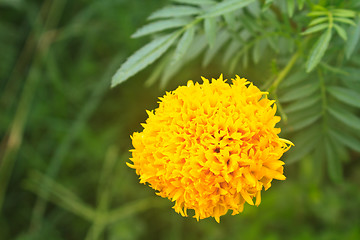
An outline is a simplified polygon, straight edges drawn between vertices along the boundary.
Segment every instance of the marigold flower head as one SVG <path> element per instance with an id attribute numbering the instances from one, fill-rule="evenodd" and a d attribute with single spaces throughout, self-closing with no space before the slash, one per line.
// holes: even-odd
<path id="1" fill-rule="evenodd" d="M 211 83 L 203 77 L 203 84 L 188 82 L 187 86 L 182 86 L 160 98 L 159 107 L 153 111 L 147 111 L 149 116 L 141 133 L 135 132 L 132 137 L 133 146 L 131 159 L 133 164 L 127 163 L 129 167 L 134 168 L 140 177 L 140 183 L 148 184 L 162 197 L 166 197 L 175 202 L 174 209 L 183 216 L 187 216 L 187 209 L 194 209 L 197 220 L 213 216 L 218 223 L 221 216 L 231 209 L 233 215 L 243 211 L 245 202 L 251 205 L 259 205 L 261 201 L 261 191 L 270 187 L 273 179 L 284 180 L 283 169 L 284 162 L 279 160 L 285 151 L 293 144 L 287 140 L 279 138 L 280 129 L 275 127 L 276 123 L 280 121 L 280 117 L 275 116 L 276 106 L 273 100 L 269 100 L 266 96 L 267 92 L 262 92 L 255 86 L 245 79 L 238 76 L 232 80 L 232 85 L 227 84 L 221 75 L 219 79 L 212 79 Z"/>

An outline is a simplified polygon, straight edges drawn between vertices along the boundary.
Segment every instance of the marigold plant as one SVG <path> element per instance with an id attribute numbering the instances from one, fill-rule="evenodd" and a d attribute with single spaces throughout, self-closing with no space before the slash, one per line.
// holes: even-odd
<path id="1" fill-rule="evenodd" d="M 181 86 L 172 92 L 168 92 L 162 97 L 158 108 L 154 111 L 148 111 L 149 117 L 143 125 L 144 130 L 133 134 L 132 164 L 128 164 L 140 177 L 140 183 L 147 183 L 156 190 L 158 195 L 168 198 L 175 202 L 174 210 L 183 216 L 187 216 L 187 209 L 194 209 L 197 220 L 213 216 L 219 223 L 221 216 L 231 209 L 233 215 L 243 211 L 245 201 L 253 206 L 255 197 L 255 205 L 259 205 L 261 201 L 261 191 L 270 187 L 273 179 L 284 180 L 283 169 L 284 162 L 279 159 L 289 148 L 292 143 L 278 136 L 281 130 L 275 127 L 276 123 L 280 121 L 280 116 L 275 116 L 276 110 L 275 101 L 269 100 L 266 96 L 267 92 L 263 92 L 245 79 L 237 76 L 229 86 L 221 75 L 217 80 L 213 79 L 211 83 L 203 77 L 203 84 L 188 82 L 187 86 Z"/>

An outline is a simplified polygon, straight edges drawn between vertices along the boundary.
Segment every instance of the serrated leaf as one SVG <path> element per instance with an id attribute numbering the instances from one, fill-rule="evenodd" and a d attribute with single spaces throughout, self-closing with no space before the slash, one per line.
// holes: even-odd
<path id="1" fill-rule="evenodd" d="M 316 18 L 311 21 L 308 26 L 310 27 L 321 23 L 329 21 L 329 19 L 327 15 L 326 17 L 322 17 Z"/>
<path id="2" fill-rule="evenodd" d="M 338 183 L 342 181 L 342 165 L 339 157 L 334 150 L 334 146 L 333 145 L 329 139 L 325 138 L 324 145 L 325 143 L 325 150 L 327 162 L 329 176 L 333 182 Z"/>
<path id="3" fill-rule="evenodd" d="M 311 127 L 295 135 L 295 136 L 292 140 L 295 146 L 290 149 L 288 153 L 286 153 L 286 161 L 285 159 L 286 164 L 290 164 L 295 162 L 299 160 L 305 156 L 313 150 L 318 144 L 322 138 L 321 127 L 317 125 L 315 125 Z"/>
<path id="4" fill-rule="evenodd" d="M 340 142 L 344 145 L 358 152 L 360 152 L 360 140 L 350 135 L 343 131 L 340 133 L 334 130 L 330 129 L 328 131 L 331 136 L 335 139 Z"/>
<path id="5" fill-rule="evenodd" d="M 334 16 L 345 17 L 354 17 L 356 16 L 356 12 L 351 10 L 345 9 L 336 9 L 332 10 L 332 12 Z"/>
<path id="6" fill-rule="evenodd" d="M 332 32 L 330 28 L 327 30 L 326 30 L 316 42 L 310 53 L 310 57 L 308 59 L 306 63 L 306 72 L 310 72 L 318 65 L 325 53 L 328 47 L 329 43 L 331 39 Z"/>
<path id="7" fill-rule="evenodd" d="M 190 4 L 195 5 L 210 5 L 216 3 L 215 1 L 211 0 L 172 0 L 173 2 L 182 3 Z"/>
<path id="8" fill-rule="evenodd" d="M 304 98 L 312 94 L 317 90 L 319 89 L 319 84 L 315 82 L 316 83 L 310 83 L 300 87 L 291 89 L 284 94 L 279 98 L 279 101 L 282 103 L 293 101 L 299 99 Z"/>
<path id="9" fill-rule="evenodd" d="M 195 27 L 193 26 L 189 28 L 188 28 L 183 35 L 179 41 L 178 45 L 177 46 L 170 65 L 172 65 L 182 58 L 189 48 L 194 38 L 195 32 Z"/>
<path id="10" fill-rule="evenodd" d="M 336 24 L 333 24 L 333 28 L 334 27 L 336 31 L 339 35 L 344 41 L 347 41 L 347 35 L 345 30 L 340 26 Z"/>
<path id="11" fill-rule="evenodd" d="M 290 18 L 291 16 L 292 18 L 295 8 L 295 0 L 287 0 L 287 12 Z"/>
<path id="12" fill-rule="evenodd" d="M 213 47 L 216 39 L 217 33 L 217 18 L 213 17 L 209 18 L 206 18 L 204 21 L 204 27 L 205 33 L 208 43 L 211 49 Z"/>
<path id="13" fill-rule="evenodd" d="M 162 20 L 150 23 L 142 27 L 135 32 L 135 33 L 130 37 L 135 38 L 147 35 L 161 31 L 178 27 L 183 26 L 189 23 L 189 20 L 187 19 L 178 18 L 174 19 Z"/>
<path id="14" fill-rule="evenodd" d="M 333 18 L 334 22 L 340 22 L 348 24 L 354 26 L 356 26 L 355 22 L 352 20 L 347 18 L 335 17 Z"/>
<path id="15" fill-rule="evenodd" d="M 205 14 L 201 16 L 201 17 L 205 18 L 218 16 L 223 15 L 230 12 L 235 11 L 246 6 L 255 1 L 256 0 L 233 0 L 229 0 L 227 1 L 223 1 L 209 8 Z"/>
<path id="16" fill-rule="evenodd" d="M 285 107 L 284 106 L 284 111 L 288 114 L 294 112 L 305 109 L 312 106 L 320 100 L 322 98 L 318 95 L 313 95 L 315 96 L 307 97 L 306 99 L 302 99 L 298 100 L 295 102 Z"/>
<path id="17" fill-rule="evenodd" d="M 221 31 L 215 43 L 214 47 L 209 49 L 204 56 L 203 65 L 205 67 L 208 65 L 218 52 L 229 39 L 230 36 L 229 35 L 226 31 Z"/>
<path id="18" fill-rule="evenodd" d="M 172 18 L 177 17 L 181 17 L 199 14 L 200 13 L 200 9 L 196 7 L 188 6 L 170 6 L 166 7 L 156 11 L 149 16 L 148 19 L 148 20 L 152 20 L 162 18 L 167 18 L 171 17 Z"/>
<path id="19" fill-rule="evenodd" d="M 171 34 L 166 35 L 155 39 L 140 49 L 127 59 L 125 63 L 122 64 L 115 74 L 112 79 L 111 87 L 112 87 L 123 82 L 140 71 L 160 57 L 172 44 L 175 40 L 180 34 L 182 32 L 178 31 Z"/>
<path id="20" fill-rule="evenodd" d="M 327 87 L 328 92 L 337 99 L 344 103 L 355 107 L 360 108 L 360 93 L 357 92 L 347 88 L 334 86 L 329 86 L 331 87 Z"/>
<path id="21" fill-rule="evenodd" d="M 356 26 L 349 29 L 349 38 L 347 43 L 345 46 L 345 50 L 346 58 L 349 59 L 353 53 L 357 44 L 358 44 L 360 37 L 360 18 L 358 18 L 357 21 Z"/>
<path id="22" fill-rule="evenodd" d="M 323 24 L 319 24 L 314 26 L 307 29 L 303 32 L 302 31 L 301 35 L 306 35 L 320 31 L 329 27 L 329 23 L 321 23 Z"/>
<path id="23" fill-rule="evenodd" d="M 335 118 L 346 125 L 354 129 L 360 130 L 360 118 L 348 111 L 342 109 L 338 107 L 330 107 L 329 105 L 328 109 L 329 113 Z"/>

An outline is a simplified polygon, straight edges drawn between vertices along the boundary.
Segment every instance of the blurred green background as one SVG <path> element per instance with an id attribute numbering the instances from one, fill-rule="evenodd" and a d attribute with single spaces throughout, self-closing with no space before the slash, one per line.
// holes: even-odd
<path id="1" fill-rule="evenodd" d="M 138 176 L 125 164 L 130 155 L 128 151 L 131 147 L 130 133 L 141 130 L 140 123 L 146 120 L 145 109 L 155 109 L 158 97 L 191 79 L 200 81 L 200 76 L 216 77 L 223 72 L 216 62 L 206 68 L 201 68 L 201 62 L 195 60 L 189 64 L 162 90 L 157 83 L 149 88 L 143 85 L 151 71 L 150 67 L 120 86 L 110 89 L 111 77 L 123 61 L 146 42 L 149 38 L 131 39 L 130 35 L 145 22 L 150 13 L 168 3 L 164 0 L 151 1 L 133 0 L 81 0 L 77 1 L 55 0 L 1 0 L 0 5 L 0 156 L 1 160 L 0 179 L 0 239 L 71 239 L 295 239 L 360 239 L 360 161 L 353 161 L 344 165 L 345 182 L 341 184 L 334 184 L 327 180 L 315 181 L 322 173 L 314 172 L 309 158 L 285 167 L 286 182 L 275 181 L 269 191 L 264 193 L 260 207 L 246 206 L 243 213 L 235 216 L 227 215 L 221 218 L 221 223 L 217 224 L 214 219 L 206 219 L 199 222 L 192 218 L 184 218 L 174 212 L 171 201 L 155 196 L 153 189 L 138 183 Z M 244 75 L 256 83 L 260 70 L 251 69 Z M 353 154 L 351 159 L 359 159 L 359 155 Z"/>

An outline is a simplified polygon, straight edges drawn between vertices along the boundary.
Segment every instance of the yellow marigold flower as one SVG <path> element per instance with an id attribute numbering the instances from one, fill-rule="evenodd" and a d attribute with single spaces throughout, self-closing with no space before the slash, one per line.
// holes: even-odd
<path id="1" fill-rule="evenodd" d="M 135 169 L 140 178 L 140 183 L 148 183 L 162 197 L 166 197 L 175 202 L 174 209 L 183 216 L 187 216 L 187 209 L 194 209 L 197 220 L 213 216 L 218 223 L 221 216 L 231 209 L 233 215 L 243 211 L 244 202 L 254 205 L 253 199 L 256 198 L 255 205 L 259 205 L 261 201 L 261 190 L 270 188 L 272 179 L 285 180 L 283 169 L 284 162 L 279 160 L 285 151 L 293 144 L 287 140 L 279 138 L 280 129 L 275 127 L 276 123 L 280 121 L 280 117 L 276 116 L 276 105 L 266 97 L 267 92 L 262 92 L 255 86 L 245 79 L 238 76 L 232 80 L 232 85 L 227 84 L 221 75 L 219 79 L 212 79 L 211 83 L 203 77 L 203 84 L 188 82 L 187 86 L 182 86 L 160 98 L 159 107 L 154 111 L 147 111 L 149 116 L 141 133 L 135 132 L 132 137 L 133 148 L 131 161 L 134 163 L 127 166 Z"/>

